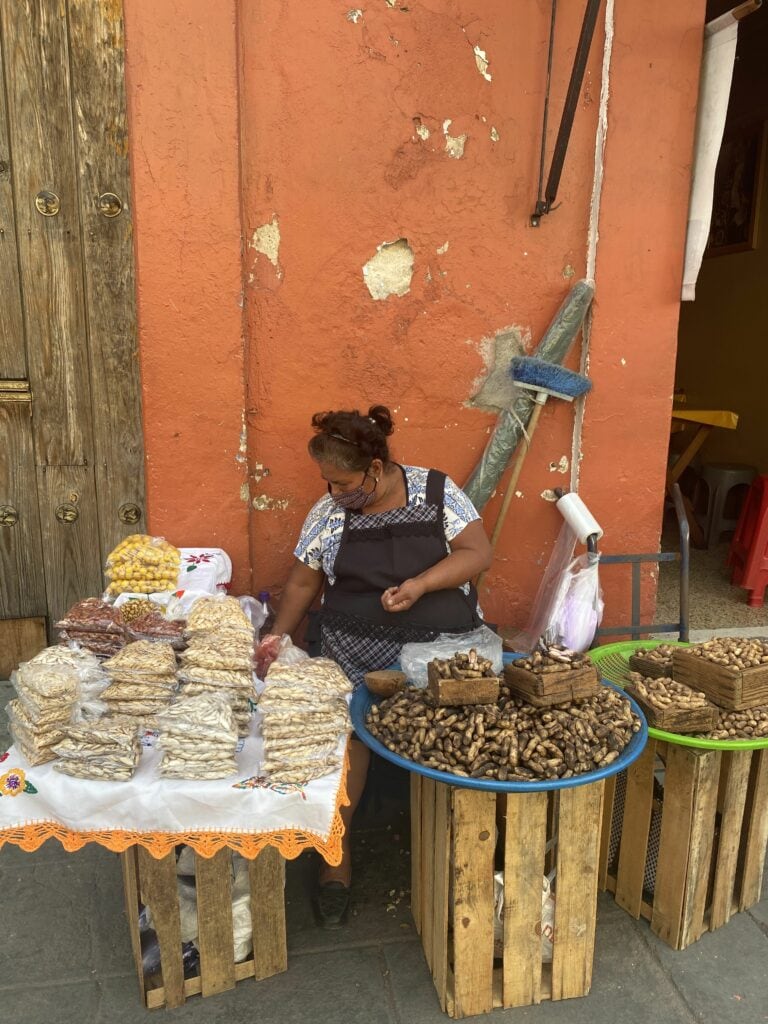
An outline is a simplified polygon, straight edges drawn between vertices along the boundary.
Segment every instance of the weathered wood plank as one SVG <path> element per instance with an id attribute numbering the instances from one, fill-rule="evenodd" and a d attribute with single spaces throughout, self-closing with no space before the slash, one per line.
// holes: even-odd
<path id="1" fill-rule="evenodd" d="M 616 775 L 608 778 L 605 782 L 605 786 L 603 806 L 603 815 L 601 831 L 601 840 L 598 876 L 598 884 L 601 891 L 607 888 L 611 839 L 611 833 L 614 811 L 614 806 L 616 787 Z"/>
<path id="2" fill-rule="evenodd" d="M 722 796 L 721 820 L 717 856 L 714 873 L 714 886 L 709 927 L 712 931 L 728 922 L 732 914 L 738 860 L 752 755 L 750 751 L 729 751 L 724 753 L 721 776 L 725 786 L 721 786 Z"/>
<path id="3" fill-rule="evenodd" d="M 493 913 L 494 901 L 493 878 L 496 798 L 494 793 L 456 788 L 454 792 L 452 848 L 454 972 L 454 1013 L 457 1018 L 491 1011 L 493 1003 Z"/>
<path id="4" fill-rule="evenodd" d="M 600 828 L 604 783 L 600 782 L 562 790 L 559 794 L 559 808 L 555 888 L 556 894 L 552 973 L 552 999 L 556 1000 L 588 995 L 591 985 L 594 951 L 597 907 Z"/>
<path id="5" fill-rule="evenodd" d="M 32 437 L 31 406 L 28 402 L 3 402 L 0 396 L 0 505 L 15 510 L 17 518 L 15 524 L 0 522 L 0 619 L 44 616 L 46 612 L 46 600 L 34 454 Z M 10 511 L 4 518 L 9 519 L 13 517 Z M 0 309 L 0 321 L 4 315 Z"/>
<path id="6" fill-rule="evenodd" d="M 739 899 L 739 910 L 746 910 L 760 899 L 766 853 L 768 845 L 768 750 L 762 749 L 753 753 L 750 798 L 748 802 L 742 881 Z"/>
<path id="7" fill-rule="evenodd" d="M 7 679 L 22 661 L 27 661 L 41 651 L 47 644 L 45 617 L 0 620 L 0 679 Z"/>
<path id="8" fill-rule="evenodd" d="M 433 953 L 432 974 L 442 1009 L 446 1010 L 448 967 L 448 925 L 449 919 L 448 904 L 450 871 L 452 790 L 450 786 L 436 782 L 435 791 L 434 834 L 434 868 L 432 902 L 432 935 Z"/>
<path id="9" fill-rule="evenodd" d="M 136 967 L 142 1002 L 145 997 L 145 984 L 139 926 L 139 891 L 137 867 L 137 847 L 130 847 L 120 855 L 123 879 L 124 902 L 133 956 Z"/>
<path id="10" fill-rule="evenodd" d="M 137 852 L 141 896 L 144 903 L 150 907 L 160 950 L 165 1002 L 169 1008 L 180 1006 L 185 1001 L 180 920 L 176 874 L 176 858 L 174 850 L 158 861 L 144 847 L 139 847 Z"/>
<path id="11" fill-rule="evenodd" d="M 235 984 L 232 902 L 232 852 L 228 849 L 222 849 L 209 859 L 195 854 L 195 865 L 198 927 L 202 996 L 209 996 L 233 988 Z"/>
<path id="12" fill-rule="evenodd" d="M 436 783 L 431 779 L 424 777 L 422 783 L 421 809 L 422 813 L 421 832 L 422 836 L 421 851 L 422 918 L 422 943 L 428 966 L 432 971 L 433 963 L 433 916 L 432 907 L 434 896 L 434 838 L 435 816 L 435 791 Z"/>
<path id="13" fill-rule="evenodd" d="M 75 169 L 65 3 L 30 0 L 0 4 L 0 12 L 5 48 L 10 142 L 13 161 L 13 181 L 23 307 L 28 341 L 27 359 L 34 404 L 34 434 L 37 466 L 93 466 L 93 448 L 90 408 L 90 375 L 86 338 L 78 191 Z"/>
<path id="14" fill-rule="evenodd" d="M 13 162 L 8 131 L 4 90 L 4 45 L 0 28 L 0 363 L 0 379 L 26 379 L 27 372 L 17 246 L 16 227 L 12 184 L 12 168 Z"/>
<path id="15" fill-rule="evenodd" d="M 287 955 L 284 888 L 285 884 L 285 861 L 276 848 L 266 847 L 249 865 L 251 900 L 251 915 L 253 927 L 253 946 L 254 974 L 257 980 L 268 978 L 287 969 Z"/>
<path id="16" fill-rule="evenodd" d="M 503 924 L 504 928 L 503 979 L 503 1005 L 508 1007 L 538 1004 L 541 1000 L 542 959 L 541 918 L 547 823 L 548 793 L 542 792 L 529 794 L 513 793 L 505 795 L 506 815 Z"/>
<path id="17" fill-rule="evenodd" d="M 117 513 L 126 504 L 144 510 L 144 467 L 132 240 L 131 197 L 124 81 L 124 51 L 122 4 L 95 3 L 91 0 L 68 0 L 70 53 L 84 259 L 96 476 L 102 560 L 125 535 L 138 531 L 136 521 L 122 522 Z"/>
<path id="18" fill-rule="evenodd" d="M 421 785 L 422 777 L 415 773 L 411 773 L 410 780 L 410 843 L 411 865 L 411 911 L 417 933 L 421 935 L 422 925 L 422 900 L 421 867 Z"/>
<path id="19" fill-rule="evenodd" d="M 704 929 L 704 913 L 714 837 L 715 817 L 721 754 L 715 751 L 704 752 L 670 744 L 667 752 L 661 835 L 651 922 L 651 930 L 673 948 L 682 949 L 701 936 Z"/>
<path id="20" fill-rule="evenodd" d="M 90 467 L 66 467 L 42 466 L 37 471 L 37 488 L 41 519 L 42 544 L 45 555 L 45 576 L 48 607 L 53 622 L 61 617 L 74 602 L 86 596 L 98 594 L 102 586 L 102 575 L 98 547 L 93 541 L 98 535 L 96 502 L 93 475 Z"/>
<path id="21" fill-rule="evenodd" d="M 616 885 L 616 902 L 632 916 L 639 919 L 643 893 L 643 885 L 653 800 L 654 765 L 656 757 L 655 742 L 651 740 L 639 757 L 628 769 L 626 791 Z"/>

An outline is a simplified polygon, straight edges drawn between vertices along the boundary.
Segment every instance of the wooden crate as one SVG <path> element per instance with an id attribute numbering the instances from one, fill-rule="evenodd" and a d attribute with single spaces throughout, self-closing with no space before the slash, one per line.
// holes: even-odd
<path id="1" fill-rule="evenodd" d="M 412 912 L 442 1009 L 454 1019 L 486 1012 L 496 1007 L 523 1006 L 587 995 L 591 984 L 598 886 L 598 852 L 604 783 L 600 782 L 558 791 L 503 794 L 498 801 L 506 822 L 502 839 L 505 888 L 503 958 L 494 963 L 494 841 L 497 823 L 497 795 L 492 792 L 458 788 L 412 774 L 411 779 L 412 869 Z M 543 964 L 541 946 L 542 880 L 551 860 L 556 868 L 554 946 L 552 964 Z M 547 854 L 547 843 L 556 835 L 558 839 Z"/>
<path id="2" fill-rule="evenodd" d="M 648 657 L 641 654 L 634 654 L 629 657 L 629 666 L 630 670 L 640 673 L 643 677 L 655 678 L 672 677 L 672 659 L 671 657 L 663 662 Z"/>
<path id="3" fill-rule="evenodd" d="M 132 847 L 121 855 L 126 910 L 141 996 L 147 1008 L 180 1006 L 191 995 L 210 996 L 234 987 L 236 983 L 251 977 L 261 980 L 287 969 L 284 894 L 285 862 L 276 849 L 267 846 L 249 865 L 254 951 L 249 959 L 238 964 L 234 960 L 231 884 L 232 851 L 223 849 L 209 859 L 195 855 L 199 932 L 200 974 L 185 980 L 183 969 L 175 851 L 157 861 L 143 848 Z M 145 977 L 142 962 L 138 917 L 141 902 L 150 907 L 161 953 L 161 972 L 158 976 Z"/>
<path id="4" fill-rule="evenodd" d="M 718 709 L 713 703 L 695 708 L 687 708 L 680 706 L 672 706 L 659 708 L 649 703 L 633 683 L 626 683 L 625 691 L 637 702 L 644 714 L 649 726 L 669 732 L 684 734 L 707 733 L 716 727 L 719 715 Z"/>
<path id="5" fill-rule="evenodd" d="M 708 698 L 721 707 L 734 710 L 742 710 L 768 704 L 768 665 L 759 666 L 741 670 L 732 670 L 690 653 L 688 649 L 681 648 L 673 651 L 673 678 L 689 686 L 693 689 L 704 692 Z"/>
<path id="6" fill-rule="evenodd" d="M 433 661 L 427 665 L 428 675 L 428 691 L 435 703 L 440 706 L 458 706 L 478 704 L 494 704 L 498 702 L 500 687 L 500 678 L 492 675 L 478 678 L 456 679 L 447 679 L 440 676 Z"/>
<path id="7" fill-rule="evenodd" d="M 614 894 L 617 903 L 635 918 L 642 916 L 650 921 L 651 930 L 674 949 L 684 949 L 705 933 L 725 925 L 734 913 L 748 909 L 759 900 L 768 838 L 768 749 L 737 751 L 703 750 L 664 743 L 651 739 L 640 758 L 627 769 L 624 807 L 615 806 L 616 778 L 607 781 L 600 861 L 600 885 Z M 664 774 L 659 850 L 649 847 L 654 797 L 654 777 Z M 621 830 L 617 856 L 610 857 L 611 830 Z M 656 876 L 651 894 L 643 884 L 646 874 Z"/>
<path id="8" fill-rule="evenodd" d="M 535 706 L 546 706 L 594 696 L 600 688 L 599 675 L 594 665 L 586 665 L 582 668 L 550 673 L 536 673 L 510 663 L 505 666 L 504 671 L 505 682 L 513 693 Z"/>

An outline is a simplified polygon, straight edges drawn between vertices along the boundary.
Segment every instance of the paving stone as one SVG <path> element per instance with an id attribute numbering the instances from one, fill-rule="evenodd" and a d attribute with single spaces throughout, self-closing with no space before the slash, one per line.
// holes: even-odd
<path id="1" fill-rule="evenodd" d="M 768 976 L 765 965 L 768 954 L 768 936 L 748 913 L 738 913 L 725 926 L 706 935 L 683 951 L 674 951 L 657 939 L 646 925 L 642 936 L 689 1006 L 696 1021 L 717 1021 L 721 1024 L 756 1024 L 768 1020 Z"/>

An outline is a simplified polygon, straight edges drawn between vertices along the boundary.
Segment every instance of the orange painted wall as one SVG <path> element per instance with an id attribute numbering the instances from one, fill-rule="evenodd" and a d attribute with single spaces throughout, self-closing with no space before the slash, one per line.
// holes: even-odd
<path id="1" fill-rule="evenodd" d="M 125 4 L 126 40 L 126 79 L 131 143 L 138 309 L 147 476 L 148 525 L 151 531 L 183 546 L 216 545 L 227 549 L 236 565 L 236 589 L 249 589 L 248 508 L 239 491 L 246 478 L 245 455 L 240 451 L 244 401 L 237 73 L 234 2 L 209 3 L 204 0 L 131 0 Z"/>
<path id="2" fill-rule="evenodd" d="M 300 5 L 248 0 L 222 5 L 143 0 L 128 5 L 127 32 L 150 507 L 153 525 L 174 522 L 201 535 L 212 525 L 247 579 L 246 506 L 240 502 L 241 467 L 234 460 L 243 401 L 238 196 L 242 199 L 251 562 L 254 586 L 281 587 L 304 514 L 322 487 L 305 450 L 312 411 L 384 401 L 396 410 L 395 456 L 404 461 L 441 467 L 463 482 L 483 448 L 495 417 L 466 405 L 484 368 L 483 340 L 512 325 L 534 346 L 571 284 L 584 273 L 603 42 L 601 28 L 596 36 L 559 195 L 562 204 L 537 231 L 527 224 L 535 195 L 550 5 L 502 2 L 377 3 L 348 18 L 348 4 Z M 590 369 L 596 387 L 586 406 L 580 490 L 605 527 L 605 550 L 653 550 L 658 542 L 703 8 L 700 0 L 669 6 L 653 0 L 643 5 L 618 5 Z M 572 452 L 573 411 L 554 401 L 547 407 L 521 480 L 484 603 L 491 619 L 522 623 L 560 523 L 541 491 L 570 481 L 548 467 Z M 375 302 L 366 288 L 361 269 L 382 243 L 405 237 L 415 256 L 409 293 Z M 578 34 L 581 5 L 559 5 L 550 146 Z M 165 401 L 168 372 L 176 384 L 197 386 L 195 405 L 182 413 L 184 443 L 172 437 L 178 426 Z M 174 303 L 187 295 L 195 315 L 177 315 L 167 301 L 163 279 L 172 274 Z M 625 615 L 619 586 L 607 581 L 608 617 Z M 451 136 L 467 135 L 462 158 L 447 156 L 444 121 Z M 473 46 L 486 50 L 492 82 L 484 80 L 474 61 Z M 185 208 L 189 172 L 205 217 Z M 178 272 L 180 258 L 194 274 L 194 288 Z M 161 38 L 173 22 L 174 54 Z M 487 506 L 486 522 L 493 523 L 499 497 Z M 173 354 L 182 338 L 186 355 L 180 364 Z M 202 491 L 189 478 L 190 472 L 209 482 Z"/>

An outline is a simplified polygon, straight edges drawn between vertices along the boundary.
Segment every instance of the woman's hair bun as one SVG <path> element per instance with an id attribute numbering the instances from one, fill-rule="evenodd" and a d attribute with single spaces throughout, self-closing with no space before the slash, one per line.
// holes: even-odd
<path id="1" fill-rule="evenodd" d="M 389 409 L 382 405 L 370 406 L 368 413 L 369 418 L 373 420 L 385 436 L 390 436 L 394 430 L 391 413 Z"/>

